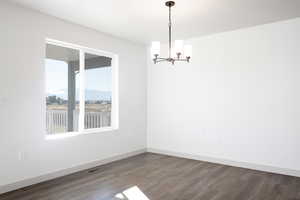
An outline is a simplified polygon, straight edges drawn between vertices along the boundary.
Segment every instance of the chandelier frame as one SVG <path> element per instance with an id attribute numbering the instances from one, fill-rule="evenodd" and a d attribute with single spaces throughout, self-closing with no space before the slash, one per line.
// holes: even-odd
<path id="1" fill-rule="evenodd" d="M 169 8 L 169 16 L 168 31 L 169 35 L 168 36 L 169 38 L 168 43 L 168 47 L 169 53 L 168 51 L 168 56 L 167 58 L 161 57 L 160 58 L 158 54 L 154 54 L 154 56 L 153 60 L 154 64 L 165 61 L 170 62 L 174 65 L 175 62 L 178 61 L 182 61 L 189 62 L 191 57 L 189 56 L 188 56 L 185 58 L 181 58 L 182 54 L 182 53 L 177 52 L 175 58 L 172 57 L 172 52 L 171 54 L 172 48 L 172 25 L 171 12 L 171 8 L 176 5 L 174 1 L 168 1 L 164 4 Z"/>

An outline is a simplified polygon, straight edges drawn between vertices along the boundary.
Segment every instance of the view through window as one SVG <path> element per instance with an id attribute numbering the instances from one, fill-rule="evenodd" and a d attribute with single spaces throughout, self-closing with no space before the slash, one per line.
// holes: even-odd
<path id="1" fill-rule="evenodd" d="M 80 131 L 80 127 L 83 129 L 92 129 L 112 126 L 111 125 L 112 97 L 112 58 L 82 51 L 81 50 L 83 56 L 80 56 L 80 50 L 51 44 L 47 44 L 46 47 L 45 70 L 46 76 L 46 124 L 47 134 L 54 134 L 68 132 L 76 132 Z M 84 62 L 80 62 L 80 58 L 84 58 Z M 82 119 L 81 121 L 79 115 L 83 115 Z M 85 101 L 80 102 L 81 98 Z M 79 83 L 83 81 L 84 84 Z M 83 65 L 82 69 L 80 65 Z"/>
<path id="2" fill-rule="evenodd" d="M 112 81 L 111 68 L 111 58 L 86 53 L 85 56 L 85 118 L 84 129 L 95 128 L 99 128 L 109 126 L 111 125 L 110 119 L 111 111 L 111 85 Z"/>

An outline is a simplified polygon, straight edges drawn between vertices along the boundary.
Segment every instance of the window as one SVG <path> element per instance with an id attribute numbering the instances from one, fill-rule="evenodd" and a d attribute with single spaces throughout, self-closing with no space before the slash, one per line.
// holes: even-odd
<path id="1" fill-rule="evenodd" d="M 117 110 L 116 79 L 117 81 L 116 64 L 117 56 L 113 54 L 94 50 L 51 40 L 47 40 L 46 47 L 45 69 L 46 79 L 46 130 L 48 135 L 63 133 L 79 133 L 90 132 L 113 128 L 117 128 Z"/>

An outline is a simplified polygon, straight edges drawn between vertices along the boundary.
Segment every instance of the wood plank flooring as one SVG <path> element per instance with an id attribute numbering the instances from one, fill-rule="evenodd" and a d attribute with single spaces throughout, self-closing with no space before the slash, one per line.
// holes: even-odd
<path id="1" fill-rule="evenodd" d="M 129 200 L 237 200 L 300 200 L 300 178 L 292 177 L 227 166 L 192 160 L 162 155 L 150 153 L 147 153 L 73 174 L 8 193 L 0 195 L 0 200 L 118 200 L 122 199 Z"/>

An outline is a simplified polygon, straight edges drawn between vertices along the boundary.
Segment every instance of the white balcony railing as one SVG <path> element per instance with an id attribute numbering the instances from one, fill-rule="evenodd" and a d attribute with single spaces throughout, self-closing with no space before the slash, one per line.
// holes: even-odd
<path id="1" fill-rule="evenodd" d="M 46 125 L 47 133 L 50 134 L 60 133 L 67 132 L 68 130 L 68 116 L 67 111 L 63 110 L 47 110 L 46 113 Z M 108 110 L 107 112 L 85 112 L 85 118 L 84 123 L 85 129 L 98 128 L 110 126 L 111 120 L 111 114 Z M 78 111 L 74 111 L 73 118 L 73 129 L 74 131 L 78 131 L 78 125 L 79 113 Z"/>

